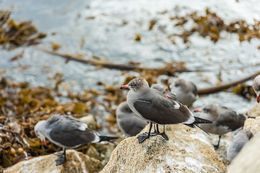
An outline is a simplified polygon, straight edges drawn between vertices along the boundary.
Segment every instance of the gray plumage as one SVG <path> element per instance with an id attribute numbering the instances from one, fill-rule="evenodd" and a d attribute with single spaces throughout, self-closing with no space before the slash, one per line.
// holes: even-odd
<path id="1" fill-rule="evenodd" d="M 140 132 L 147 124 L 147 121 L 141 118 L 134 113 L 132 111 L 129 107 L 127 103 L 128 102 L 123 102 L 117 107 L 116 114 L 117 123 L 120 129 L 123 133 L 124 135 L 129 136 L 134 136 Z"/>
<path id="2" fill-rule="evenodd" d="M 176 100 L 180 102 L 185 105 L 190 106 L 195 102 L 198 97 L 197 90 L 197 88 L 195 84 L 191 82 L 187 81 L 183 79 L 175 79 L 169 86 L 169 91 L 174 94 L 176 95 Z"/>
<path id="3" fill-rule="evenodd" d="M 45 137 L 53 143 L 59 146 L 67 148 L 74 148 L 84 144 L 87 144 L 91 142 L 98 142 L 100 139 L 98 135 L 93 131 L 87 128 L 87 125 L 84 123 L 71 116 L 67 116 L 53 115 L 52 117 L 47 120 L 45 120 L 38 122 L 34 129 L 37 136 L 40 136 L 40 138 Z"/>
<path id="4" fill-rule="evenodd" d="M 149 88 L 149 86 L 146 80 L 141 78 L 132 79 L 127 85 L 121 86 L 121 89 L 129 89 L 127 96 L 127 103 L 130 109 L 137 115 L 146 120 L 150 122 L 149 129 L 148 133 L 141 134 L 137 137 L 140 144 L 150 137 L 151 133 L 152 125 L 153 123 L 157 124 L 155 134 L 160 134 L 164 139 L 168 140 L 168 136 L 165 133 L 165 129 L 163 133 L 159 132 L 158 124 L 172 124 L 183 123 L 192 127 L 197 123 L 211 123 L 211 121 L 200 119 L 202 118 L 195 118 L 191 112 L 188 107 L 172 99 L 167 98 L 165 94 L 153 88 Z"/>
<path id="5" fill-rule="evenodd" d="M 87 125 L 84 123 L 71 116 L 67 116 L 53 115 L 51 118 L 38 122 L 34 128 L 35 133 L 37 137 L 38 137 L 42 140 L 41 141 L 45 143 L 45 137 L 53 143 L 63 148 L 63 153 L 59 153 L 55 154 L 59 156 L 59 158 L 55 160 L 57 166 L 62 164 L 66 162 L 66 149 L 69 148 L 75 148 L 81 145 L 98 142 L 104 141 L 108 141 L 113 139 L 117 139 L 117 137 L 99 136 L 95 131 L 88 129 Z"/>
<path id="6" fill-rule="evenodd" d="M 195 120 L 192 114 L 187 107 L 175 101 L 169 99 L 162 95 L 161 93 L 157 92 L 153 89 L 149 88 L 148 82 L 141 78 L 136 78 L 132 80 L 127 85 L 130 89 L 127 96 L 127 102 L 130 108 L 134 113 L 143 118 L 152 122 L 160 124 L 170 124 L 183 123 L 192 124 Z"/>
<path id="7" fill-rule="evenodd" d="M 246 116 L 242 114 L 238 114 L 234 111 L 226 107 L 220 106 L 218 106 L 214 104 L 204 106 L 201 111 L 200 109 L 199 115 L 201 115 L 198 117 L 203 118 L 209 120 L 213 122 L 212 124 L 199 124 L 198 126 L 205 131 L 209 133 L 220 135 L 222 135 L 235 130 L 243 126 L 246 119 Z"/>
<path id="8" fill-rule="evenodd" d="M 253 135 L 250 131 L 246 130 L 242 130 L 238 132 L 235 136 L 231 144 L 228 148 L 227 153 L 227 159 L 230 161 L 232 161 L 237 155 L 248 141 L 253 137 Z"/>

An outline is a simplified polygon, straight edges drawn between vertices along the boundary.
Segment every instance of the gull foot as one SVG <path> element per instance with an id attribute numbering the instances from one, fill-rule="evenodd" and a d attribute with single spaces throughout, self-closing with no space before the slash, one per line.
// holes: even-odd
<path id="1" fill-rule="evenodd" d="M 64 164 L 66 162 L 66 158 L 63 156 L 59 157 L 59 158 L 55 160 L 56 164 L 56 166 L 58 166 Z"/>
<path id="2" fill-rule="evenodd" d="M 63 151 L 62 151 L 55 153 L 56 156 L 60 157 L 64 154 Z"/>
<path id="3" fill-rule="evenodd" d="M 219 147 L 219 145 L 213 145 L 215 150 L 217 150 Z"/>
<path id="4" fill-rule="evenodd" d="M 139 144 L 144 142 L 144 141 L 150 137 L 149 135 L 148 137 L 148 133 L 144 133 L 142 134 L 141 134 L 137 137 L 138 139 Z"/>
<path id="5" fill-rule="evenodd" d="M 159 134 L 166 140 L 170 140 L 169 139 L 165 132 Z"/>

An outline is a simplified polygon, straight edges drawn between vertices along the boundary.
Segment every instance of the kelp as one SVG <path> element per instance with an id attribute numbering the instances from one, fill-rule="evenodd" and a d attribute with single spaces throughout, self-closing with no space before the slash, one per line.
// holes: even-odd
<path id="1" fill-rule="evenodd" d="M 5 49 L 11 50 L 12 49 L 23 46 L 29 46 L 33 45 L 38 44 L 40 40 L 46 37 L 46 33 L 39 33 L 37 29 L 32 23 L 31 21 L 25 21 L 17 22 L 10 18 L 11 13 L 8 11 L 4 10 L 0 10 L 0 45 Z"/>
<path id="2" fill-rule="evenodd" d="M 185 16 L 174 16 L 170 17 L 170 21 L 175 22 L 174 27 L 178 27 L 183 30 L 180 34 L 178 34 L 174 33 L 168 36 L 169 40 L 171 40 L 172 41 L 174 37 L 180 37 L 182 38 L 184 43 L 188 43 L 189 41 L 189 37 L 195 33 L 198 33 L 200 36 L 205 37 L 209 37 L 211 41 L 216 42 L 221 38 L 220 34 L 224 31 L 228 33 L 230 33 L 237 34 L 240 42 L 247 41 L 249 42 L 254 38 L 260 39 L 260 23 L 259 21 L 254 23 L 255 24 L 249 24 L 244 20 L 241 19 L 233 21 L 229 23 L 225 23 L 223 19 L 214 12 L 210 11 L 210 9 L 206 8 L 205 13 L 205 15 L 200 15 L 196 12 L 193 12 Z M 184 25 L 189 21 L 192 21 L 192 26 L 188 29 L 184 29 Z"/>

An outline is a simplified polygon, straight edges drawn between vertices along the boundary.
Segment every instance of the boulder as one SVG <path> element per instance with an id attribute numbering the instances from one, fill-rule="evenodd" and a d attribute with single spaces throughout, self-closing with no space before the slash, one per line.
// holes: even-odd
<path id="1" fill-rule="evenodd" d="M 260 158 L 259 160 L 260 152 L 259 148 L 260 144 L 260 133 L 259 133 L 253 137 L 243 148 L 240 152 L 235 158 L 232 162 L 230 166 L 229 165 L 227 173 L 255 173 L 259 172 L 260 168 Z"/>
<path id="2" fill-rule="evenodd" d="M 257 118 L 250 118 L 245 121 L 244 128 L 245 130 L 249 130 L 254 134 L 255 134 L 260 131 L 260 117 L 255 117 Z"/>
<path id="3" fill-rule="evenodd" d="M 181 124 L 175 125 L 168 125 L 166 133 L 170 139 L 167 141 L 159 135 L 160 136 L 152 136 L 141 144 L 138 143 L 137 137 L 131 137 L 121 141 L 112 153 L 111 157 L 108 163 L 101 172 L 104 173 L 109 173 L 126 172 L 128 173 L 143 172 L 151 173 L 156 172 L 178 172 L 182 173 L 189 172 L 208 172 L 215 173 L 227 171 L 224 165 L 219 159 L 208 139 L 200 129 L 195 128 L 191 128 Z M 148 127 L 147 127 L 140 133 L 147 131 Z"/>
<path id="4" fill-rule="evenodd" d="M 11 167 L 7 168 L 4 172 L 5 173 L 58 173 L 76 173 L 80 172 L 85 173 L 92 173 L 99 172 L 102 168 L 102 164 L 98 160 L 91 158 L 88 156 L 74 150 L 69 150 L 65 153 L 67 153 L 67 161 L 64 165 L 56 166 L 55 160 L 57 159 L 57 156 L 54 154 L 36 157 L 29 160 L 19 162 Z"/>
<path id="5" fill-rule="evenodd" d="M 247 115 L 250 117 L 255 117 L 260 116 L 260 103 L 256 103 L 250 110 L 250 111 L 247 112 Z"/>

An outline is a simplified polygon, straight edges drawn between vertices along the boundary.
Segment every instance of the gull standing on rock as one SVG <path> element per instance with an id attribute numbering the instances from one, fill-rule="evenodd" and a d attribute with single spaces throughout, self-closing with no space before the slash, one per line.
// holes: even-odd
<path id="1" fill-rule="evenodd" d="M 129 107 L 127 103 L 128 102 L 123 102 L 117 107 L 116 112 L 116 117 L 118 126 L 125 136 L 134 136 L 138 134 L 147 124 L 147 120 L 144 119 L 134 113 L 133 112 Z M 153 84 L 151 88 L 157 91 L 165 96 L 167 96 L 167 94 L 166 90 L 162 85 L 158 84 Z M 154 134 L 158 134 L 160 133 L 159 131 L 158 124 L 156 124 L 156 128 Z"/>
<path id="2" fill-rule="evenodd" d="M 250 131 L 246 130 L 242 130 L 238 132 L 235 136 L 232 142 L 227 151 L 227 159 L 231 162 L 237 155 L 243 147 L 253 136 L 253 135 Z"/>
<path id="3" fill-rule="evenodd" d="M 256 76 L 253 82 L 253 88 L 256 94 L 256 99 L 259 104 L 260 100 L 260 75 L 259 75 L 257 76 Z"/>
<path id="4" fill-rule="evenodd" d="M 53 115 L 52 117 L 46 120 L 39 121 L 34 128 L 35 133 L 37 137 L 39 137 L 43 144 L 46 145 L 45 138 L 49 140 L 53 143 L 63 148 L 63 151 L 56 154 L 60 157 L 56 160 L 56 166 L 60 165 L 66 162 L 66 149 L 71 148 L 75 148 L 86 144 L 99 142 L 113 140 L 113 139 L 117 139 L 119 137 L 114 137 L 102 136 L 98 135 L 95 131 L 88 129 L 87 125 L 86 124 L 71 116 L 63 115 L 65 116 L 57 115 Z"/>
<path id="5" fill-rule="evenodd" d="M 175 79 L 169 86 L 169 90 L 170 92 L 175 94 L 176 96 L 177 101 L 182 103 L 183 104 L 188 106 L 189 107 L 195 102 L 198 97 L 197 90 L 197 88 L 195 84 L 191 82 L 187 81 L 183 79 Z"/>
<path id="6" fill-rule="evenodd" d="M 182 123 L 186 124 L 191 125 L 198 123 L 211 123 L 211 121 L 201 119 L 193 116 L 190 110 L 186 106 L 181 104 L 176 101 L 169 99 L 159 92 L 149 87 L 147 80 L 140 78 L 133 79 L 126 85 L 121 86 L 121 89 L 130 89 L 127 95 L 127 102 L 131 110 L 140 117 L 150 121 L 150 124 L 148 133 L 144 133 L 138 136 L 139 143 L 141 143 L 145 140 L 149 138 L 152 126 L 152 123 L 163 124 L 173 124 Z M 164 138 L 168 139 L 167 135 L 165 134 Z"/>
<path id="7" fill-rule="evenodd" d="M 213 122 L 212 124 L 199 124 L 198 126 L 203 130 L 208 133 L 216 134 L 219 135 L 219 139 L 217 145 L 214 145 L 215 149 L 218 149 L 220 142 L 222 134 L 223 135 L 227 133 L 235 130 L 243 126 L 246 119 L 246 116 L 242 114 L 238 114 L 234 111 L 226 107 L 222 106 L 218 106 L 214 104 L 210 104 L 205 106 L 200 110 L 201 109 L 195 109 L 194 112 L 199 112 L 199 117 L 205 119 L 209 120 Z"/>

